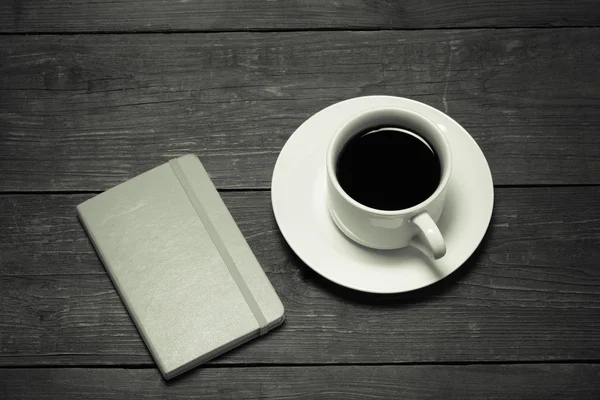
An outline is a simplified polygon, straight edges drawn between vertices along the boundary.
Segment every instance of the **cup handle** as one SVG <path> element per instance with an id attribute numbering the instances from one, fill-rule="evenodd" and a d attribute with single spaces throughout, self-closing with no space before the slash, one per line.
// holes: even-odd
<path id="1" fill-rule="evenodd" d="M 426 211 L 413 217 L 411 220 L 419 229 L 420 233 L 411 239 L 409 245 L 417 249 L 432 259 L 438 259 L 444 256 L 446 252 L 446 247 L 444 239 L 438 227 L 431 217 Z"/>

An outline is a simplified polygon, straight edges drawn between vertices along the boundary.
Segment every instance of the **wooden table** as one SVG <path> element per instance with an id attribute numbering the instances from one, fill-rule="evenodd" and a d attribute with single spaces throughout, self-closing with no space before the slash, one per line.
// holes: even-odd
<path id="1" fill-rule="evenodd" d="M 550 0 L 399 0 L 393 1 L 141 0 L 12 0 L 0 5 L 0 398 L 180 398 L 285 399 L 292 398 L 539 399 L 600 399 L 600 3 L 596 0 L 561 2 Z M 488 158 L 494 176 L 496 201 L 492 223 L 479 250 L 463 267 L 442 282 L 420 291 L 396 296 L 367 295 L 340 288 L 317 275 L 292 253 L 276 227 L 270 204 L 270 180 L 277 154 L 296 127 L 319 109 L 343 99 L 370 94 L 404 95 L 446 111 L 473 135 Z M 163 381 L 75 215 L 75 206 L 87 198 L 167 160 L 192 151 L 201 158 L 287 309 L 287 322 L 277 330 L 172 381 Z"/>

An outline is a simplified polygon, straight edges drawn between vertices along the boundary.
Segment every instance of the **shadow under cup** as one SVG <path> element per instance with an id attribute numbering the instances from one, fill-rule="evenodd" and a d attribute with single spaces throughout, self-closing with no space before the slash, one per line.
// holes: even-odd
<path id="1" fill-rule="evenodd" d="M 438 230 L 435 224 L 442 212 L 446 189 L 451 170 L 451 153 L 448 141 L 439 127 L 425 117 L 415 112 L 399 108 L 379 108 L 366 111 L 354 117 L 342 125 L 332 138 L 327 153 L 327 198 L 329 213 L 339 229 L 351 239 L 365 246 L 377 249 L 395 249 L 408 246 L 419 240 L 418 236 L 426 236 L 429 230 Z M 393 148 L 394 143 L 408 143 L 412 141 L 428 148 L 430 159 L 439 164 L 439 184 L 431 186 L 433 193 L 418 203 L 401 209 L 378 209 L 362 203 L 353 198 L 342 186 L 338 177 L 338 163 L 347 146 L 358 154 L 362 151 L 376 151 L 379 144 L 373 135 L 378 135 L 387 130 L 398 130 L 397 135 L 404 135 L 405 142 L 387 141 L 387 147 L 381 149 L 380 153 L 392 158 L 397 152 L 398 162 L 392 160 L 392 165 L 396 165 L 396 170 L 385 171 L 388 176 L 379 184 L 376 169 L 370 170 L 364 160 L 354 159 L 345 164 L 358 168 L 353 170 L 356 174 L 366 171 L 366 178 L 372 177 L 373 191 L 377 190 L 376 184 L 399 185 L 397 192 L 411 194 L 411 190 L 415 191 L 424 176 L 422 164 L 419 170 L 419 163 L 403 162 L 410 158 L 419 157 L 407 152 L 407 148 Z M 422 214 L 427 214 L 432 223 L 426 222 L 425 231 L 412 220 Z M 431 252 L 422 248 L 421 243 L 413 246 L 431 256 Z M 340 177 L 352 182 L 353 175 L 347 177 Z M 357 137 L 365 138 L 361 143 L 357 142 Z M 369 150 L 368 145 L 376 146 Z M 379 162 L 375 155 L 374 162 Z M 423 222 L 426 217 L 419 217 Z M 443 240 L 440 233 L 438 240 Z M 365 180 L 364 174 L 360 179 Z M 398 179 L 394 179 L 396 172 Z"/>

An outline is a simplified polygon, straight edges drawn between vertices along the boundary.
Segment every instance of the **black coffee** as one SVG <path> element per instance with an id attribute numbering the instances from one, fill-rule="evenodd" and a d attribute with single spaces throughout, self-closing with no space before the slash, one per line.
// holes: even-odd
<path id="1" fill-rule="evenodd" d="M 426 141 L 420 137 L 390 128 L 383 127 L 370 129 L 355 136 L 344 146 L 337 161 L 336 172 L 337 178 L 344 191 L 355 200 L 368 207 L 383 210 L 400 210 L 414 206 L 427 199 L 438 187 L 441 175 L 441 167 L 438 157 Z"/>

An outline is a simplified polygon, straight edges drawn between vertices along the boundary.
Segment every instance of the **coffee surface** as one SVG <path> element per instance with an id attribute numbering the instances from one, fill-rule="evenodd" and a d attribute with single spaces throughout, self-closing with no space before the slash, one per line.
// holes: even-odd
<path id="1" fill-rule="evenodd" d="M 371 129 L 356 135 L 344 146 L 337 160 L 336 171 L 337 178 L 343 190 L 356 201 L 371 208 L 388 211 L 405 209 L 421 203 L 434 193 L 439 184 L 441 176 L 441 168 L 439 158 L 426 141 L 417 134 L 403 132 L 393 128 L 384 127 Z"/>

